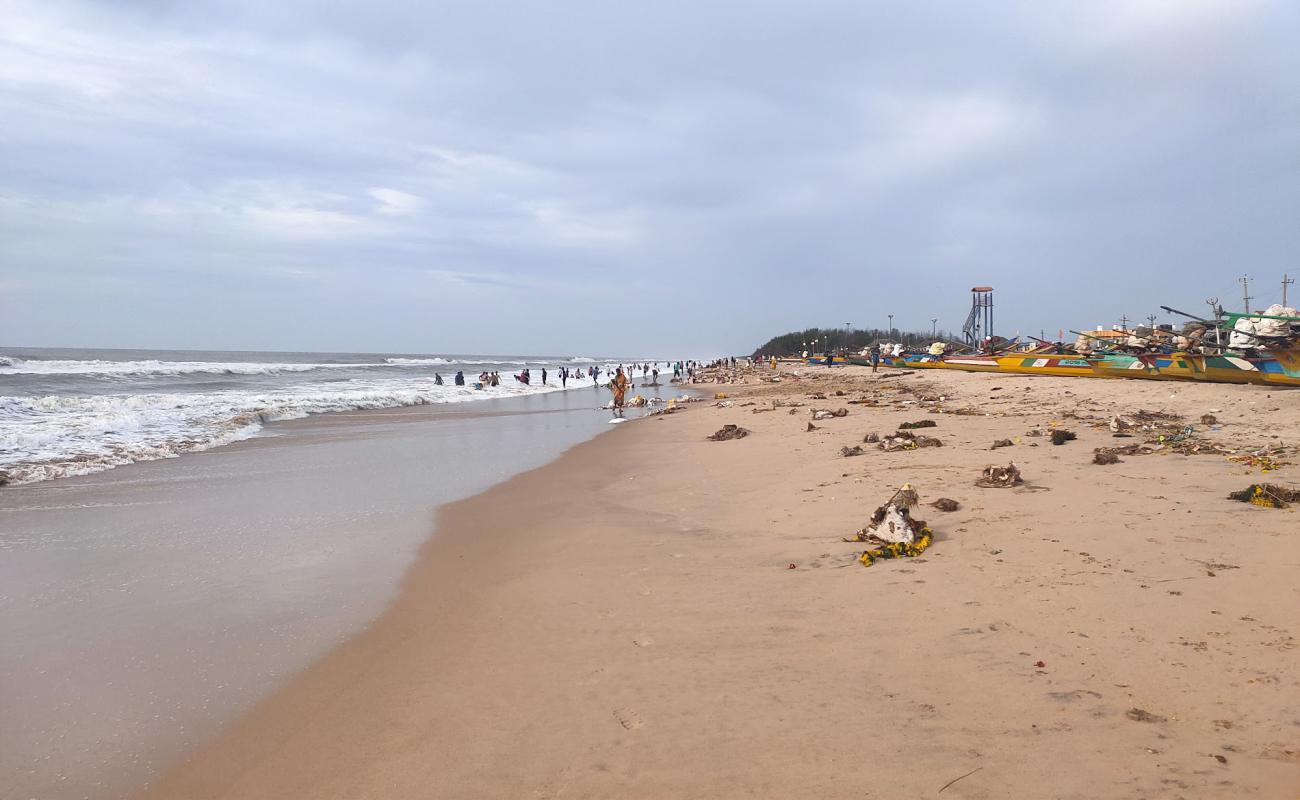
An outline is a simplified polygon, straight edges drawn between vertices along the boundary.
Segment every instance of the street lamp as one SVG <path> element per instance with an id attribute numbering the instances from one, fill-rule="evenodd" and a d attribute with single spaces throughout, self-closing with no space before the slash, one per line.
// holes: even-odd
<path id="1" fill-rule="evenodd" d="M 937 318 L 932 318 L 932 338 L 937 338 Z"/>
<path id="2" fill-rule="evenodd" d="M 851 322 L 845 322 L 845 330 L 844 349 L 847 354 L 850 344 L 849 338 L 850 336 L 849 332 L 851 324 Z"/>
<path id="3" fill-rule="evenodd" d="M 894 316 L 892 313 L 888 315 L 889 323 L 889 328 L 887 332 L 887 337 L 892 339 L 893 329 L 892 320 Z"/>

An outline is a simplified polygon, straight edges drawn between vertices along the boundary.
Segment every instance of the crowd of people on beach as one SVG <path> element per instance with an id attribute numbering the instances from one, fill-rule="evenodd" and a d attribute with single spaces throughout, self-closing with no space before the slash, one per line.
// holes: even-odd
<path id="1" fill-rule="evenodd" d="M 540 369 L 540 385 L 549 386 L 552 373 L 564 389 L 570 381 L 591 380 L 593 388 L 600 389 L 603 381 L 613 396 L 610 406 L 619 418 L 623 415 L 629 391 L 636 388 L 633 378 L 639 373 L 642 385 L 660 387 L 660 362 L 639 362 L 629 365 L 620 364 L 611 370 L 594 364 L 584 368 L 563 366 L 554 374 L 545 367 Z M 703 370 L 729 369 L 734 370 L 739 366 L 754 367 L 754 358 L 723 357 L 706 364 L 695 360 L 679 360 L 667 362 L 666 366 L 672 369 L 672 384 L 699 383 Z M 501 375 L 495 371 L 482 371 L 472 386 L 476 389 L 501 386 Z M 513 376 L 516 383 L 530 387 L 535 379 L 531 368 L 525 367 Z M 455 386 L 465 386 L 467 381 L 463 371 L 457 371 L 452 380 Z M 435 372 L 434 379 L 437 386 L 445 385 L 442 374 Z"/>

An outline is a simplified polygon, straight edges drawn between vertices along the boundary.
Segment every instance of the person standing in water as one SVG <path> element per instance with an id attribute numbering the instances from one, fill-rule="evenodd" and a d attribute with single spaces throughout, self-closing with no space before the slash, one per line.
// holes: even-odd
<path id="1" fill-rule="evenodd" d="M 622 417 L 624 412 L 625 397 L 628 387 L 628 378 L 624 375 L 622 367 L 619 367 L 615 375 L 610 381 L 609 385 L 613 395 L 613 403 L 614 411 L 617 416 Z"/>

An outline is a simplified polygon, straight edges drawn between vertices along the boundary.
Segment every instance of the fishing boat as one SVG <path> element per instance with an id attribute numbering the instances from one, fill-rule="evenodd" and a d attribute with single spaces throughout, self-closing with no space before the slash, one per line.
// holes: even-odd
<path id="1" fill-rule="evenodd" d="M 888 358 L 885 362 L 894 367 L 922 369 L 938 368 L 942 367 L 943 356 L 938 356 L 926 354 L 905 354 L 901 356 Z"/>
<path id="2" fill-rule="evenodd" d="M 1088 359 L 1077 355 L 1036 352 L 994 356 L 993 360 L 997 362 L 999 371 L 1018 374 L 1045 375 L 1071 377 L 1108 377 L 1095 371 L 1092 362 Z"/>
<path id="3" fill-rule="evenodd" d="M 1183 379 L 1176 376 L 1162 374 L 1153 366 L 1130 354 L 1120 353 L 1099 353 L 1088 357 L 1095 374 L 1101 377 L 1154 380 L 1176 380 Z"/>
<path id="4" fill-rule="evenodd" d="M 998 360 L 998 356 L 977 354 L 959 355 L 941 357 L 939 367 L 947 369 L 953 369 L 972 372 L 997 372 L 1002 370 Z"/>
<path id="5" fill-rule="evenodd" d="M 1300 342 L 1296 342 L 1287 347 L 1264 350 L 1265 357 L 1257 361 L 1261 383 L 1271 386 L 1300 386 Z"/>

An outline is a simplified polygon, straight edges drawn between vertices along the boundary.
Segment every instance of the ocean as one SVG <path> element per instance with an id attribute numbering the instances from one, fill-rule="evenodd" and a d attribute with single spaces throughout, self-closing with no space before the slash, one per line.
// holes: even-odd
<path id="1" fill-rule="evenodd" d="M 593 386 L 586 369 L 595 366 L 607 371 L 620 362 L 587 357 L 491 356 L 413 354 L 0 348 L 0 486 L 96 472 L 129 463 L 172 457 L 240 441 L 260 433 L 265 423 L 327 412 L 466 402 L 562 390 L 559 370 L 564 367 L 579 374 L 567 387 Z M 472 386 L 482 371 L 501 373 L 501 385 L 477 389 Z M 516 381 L 514 376 L 526 367 L 533 375 L 529 386 Z M 468 385 L 454 386 L 455 372 L 463 371 Z M 546 369 L 548 382 L 541 384 L 541 370 Z"/>
<path id="2" fill-rule="evenodd" d="M 0 374 L 0 463 L 11 481 L 0 492 L 0 753 L 5 797 L 124 798 L 330 649 L 363 629 L 389 602 L 421 545 L 435 534 L 438 508 L 547 463 L 572 447 L 610 430 L 609 392 L 584 376 L 588 366 L 618 366 L 610 359 L 391 354 L 42 350 L 7 348 Z M 473 379 L 487 369 L 501 372 L 502 386 L 482 389 L 449 385 L 457 369 Z M 659 387 L 639 385 L 635 392 L 664 401 L 680 392 L 662 376 Z M 565 365 L 585 372 L 564 392 L 555 373 Z M 549 383 L 524 386 L 512 377 L 525 367 Z M 518 509 L 521 543 L 534 512 Z"/>

